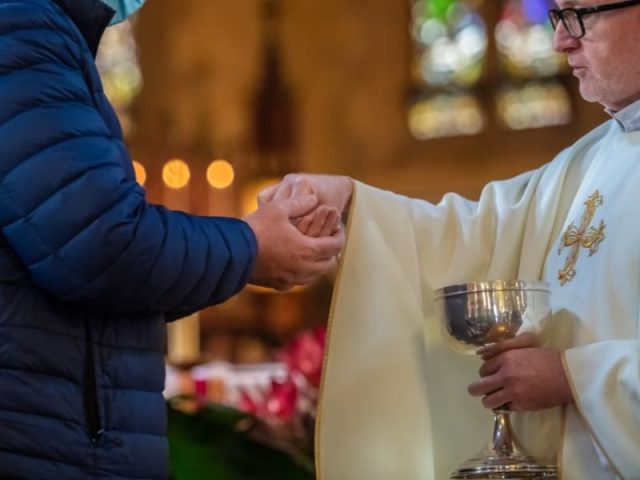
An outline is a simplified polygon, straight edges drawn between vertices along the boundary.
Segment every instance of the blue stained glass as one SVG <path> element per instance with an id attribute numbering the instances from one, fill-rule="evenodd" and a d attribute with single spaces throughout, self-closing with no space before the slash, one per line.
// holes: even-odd
<path id="1" fill-rule="evenodd" d="M 548 22 L 548 10 L 553 7 L 553 0 L 522 0 L 522 9 L 527 22 L 530 24 L 542 24 Z"/>

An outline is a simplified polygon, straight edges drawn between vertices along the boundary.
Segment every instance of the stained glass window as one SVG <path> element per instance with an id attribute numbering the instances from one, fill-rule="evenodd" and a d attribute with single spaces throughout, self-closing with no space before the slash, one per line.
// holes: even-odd
<path id="1" fill-rule="evenodd" d="M 485 120 L 474 87 L 483 76 L 487 43 L 486 25 L 474 5 L 479 3 L 454 0 L 414 0 L 412 6 L 412 35 L 415 47 L 415 56 L 413 80 L 414 88 L 409 111 L 409 126 L 412 134 L 419 140 L 446 136 L 475 134 L 482 130 Z"/>
<path id="2" fill-rule="evenodd" d="M 553 51 L 553 32 L 548 20 L 547 11 L 554 6 L 553 0 L 504 0 L 497 4 L 484 3 L 480 0 L 409 0 L 411 8 L 411 35 L 414 47 L 412 67 L 412 87 L 408 117 L 409 130 L 415 138 L 423 140 L 440 137 L 478 134 L 492 124 L 515 130 L 565 124 L 571 121 L 572 109 L 570 97 L 563 81 L 566 70 L 565 57 Z M 488 42 L 488 32 L 493 32 L 494 42 Z M 488 66 L 487 57 L 498 60 Z M 495 114 L 489 107 L 495 101 Z M 489 24 L 487 18 L 499 18 Z"/>
<path id="3" fill-rule="evenodd" d="M 511 129 L 523 129 L 565 124 L 571 120 L 571 104 L 569 95 L 565 87 L 556 76 L 565 70 L 566 64 L 563 56 L 555 52 L 552 44 L 553 32 L 547 17 L 548 8 L 553 8 L 553 0 L 505 0 L 501 17 L 495 29 L 496 44 L 501 68 L 505 78 L 504 84 L 498 91 L 496 97 L 498 117 L 503 125 Z"/>

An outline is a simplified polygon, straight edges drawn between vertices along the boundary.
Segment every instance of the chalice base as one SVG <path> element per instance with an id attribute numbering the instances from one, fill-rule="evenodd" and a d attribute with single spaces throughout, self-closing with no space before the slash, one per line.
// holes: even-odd
<path id="1" fill-rule="evenodd" d="M 543 465 L 534 458 L 520 453 L 516 447 L 513 452 L 507 455 L 496 452 L 491 447 L 487 447 L 478 454 L 465 462 L 456 470 L 451 473 L 450 479 L 502 479 L 557 480 L 557 467 L 554 465 Z"/>

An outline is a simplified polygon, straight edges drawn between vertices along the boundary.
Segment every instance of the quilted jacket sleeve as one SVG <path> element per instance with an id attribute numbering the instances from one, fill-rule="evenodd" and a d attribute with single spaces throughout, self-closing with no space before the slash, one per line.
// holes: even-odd
<path id="1" fill-rule="evenodd" d="M 2 4 L 0 27 L 0 227 L 7 240 L 26 266 L 37 285 L 62 300 L 127 313 L 164 312 L 176 317 L 225 300 L 244 286 L 251 271 L 257 248 L 255 236 L 246 223 L 236 219 L 194 216 L 150 204 L 146 201 L 144 190 L 135 182 L 129 157 L 119 134 L 108 127 L 87 84 L 83 45 L 75 29 L 45 12 L 35 14 L 26 3 Z"/>

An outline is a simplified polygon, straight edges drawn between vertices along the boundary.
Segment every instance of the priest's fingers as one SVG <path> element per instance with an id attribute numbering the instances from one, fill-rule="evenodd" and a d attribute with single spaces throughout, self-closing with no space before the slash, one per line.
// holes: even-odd
<path id="1" fill-rule="evenodd" d="M 312 222 L 307 231 L 307 235 L 318 237 L 325 236 L 329 236 L 337 232 L 340 224 L 340 215 L 338 211 L 335 207 L 321 206 L 316 209 L 316 214 Z"/>
<path id="2" fill-rule="evenodd" d="M 490 359 L 484 362 L 481 366 L 479 370 L 479 375 L 482 377 L 486 377 L 494 374 L 500 370 L 502 363 L 502 357 L 498 356 Z"/>
<path id="3" fill-rule="evenodd" d="M 332 207 L 327 217 L 325 224 L 321 233 L 321 235 L 333 235 L 341 231 L 342 227 L 342 220 L 340 211 L 336 208 Z"/>
<path id="4" fill-rule="evenodd" d="M 302 233 L 306 236 L 309 229 L 312 223 L 315 215 L 315 211 L 293 220 L 292 221 L 295 227 Z"/>
<path id="5" fill-rule="evenodd" d="M 478 350 L 475 352 L 484 360 L 490 359 L 508 350 L 533 347 L 538 345 L 538 339 L 537 335 L 531 332 L 525 332 L 511 339 L 506 340 L 489 345 Z"/>
<path id="6" fill-rule="evenodd" d="M 307 226 L 306 231 L 302 232 L 309 236 L 316 237 L 320 236 L 322 229 L 330 210 L 330 207 L 324 206 L 319 206 L 313 211 L 311 215 L 311 219 Z"/>
<path id="7" fill-rule="evenodd" d="M 492 375 L 490 376 L 484 377 L 470 384 L 467 389 L 469 394 L 475 397 L 484 396 L 496 391 L 502 388 L 503 386 L 501 379 L 496 375 Z"/>
<path id="8" fill-rule="evenodd" d="M 334 207 L 320 206 L 313 211 L 302 217 L 292 220 L 293 225 L 303 234 L 312 237 L 319 237 L 334 236 L 339 233 L 344 234 L 342 230 L 341 216 L 338 210 Z"/>
<path id="9" fill-rule="evenodd" d="M 492 409 L 507 409 L 511 410 L 512 406 L 510 403 L 510 396 L 507 391 L 503 389 L 498 390 L 483 396 L 482 403 L 485 408 Z"/>
<path id="10" fill-rule="evenodd" d="M 502 380 L 497 375 L 493 375 L 491 376 L 485 377 L 469 385 L 468 391 L 472 396 L 477 397 L 483 396 L 482 403 L 486 408 L 495 409 L 499 408 L 509 403 L 511 399 L 509 392 L 503 388 Z"/>
<path id="11" fill-rule="evenodd" d="M 321 206 L 316 209 L 316 213 L 313 218 L 311 223 L 308 228 L 306 234 L 310 236 L 316 237 L 320 236 L 320 234 L 326 221 L 327 217 L 329 213 L 329 207 Z"/>

